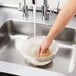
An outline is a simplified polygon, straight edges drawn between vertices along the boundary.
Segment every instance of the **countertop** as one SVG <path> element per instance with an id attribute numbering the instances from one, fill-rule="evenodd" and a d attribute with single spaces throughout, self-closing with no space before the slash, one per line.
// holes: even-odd
<path id="1" fill-rule="evenodd" d="M 12 67 L 12 63 L 4 62 L 0 61 L 0 71 L 6 72 L 5 71 L 9 73 L 12 73 L 23 76 L 25 75 L 29 76 L 33 75 L 31 76 L 43 76 L 41 75 L 48 76 L 66 76 L 63 74 L 58 73 L 54 72 L 51 72 L 39 69 L 37 69 L 25 66 L 25 68 L 23 68 L 24 66 L 19 65 L 15 64 L 14 63 Z M 30 22 L 34 22 L 33 21 L 32 17 L 33 18 L 32 12 L 29 11 L 28 14 L 29 12 L 29 17 L 25 18 L 24 16 L 23 18 L 23 13 L 17 9 L 14 8 L 10 9 L 12 8 L 8 8 L 0 7 L 0 28 L 4 22 L 8 20 L 13 20 L 11 19 L 17 20 Z M 36 23 L 42 23 L 48 25 L 52 25 L 57 15 L 57 14 L 50 13 L 49 21 L 43 21 L 41 15 L 42 17 L 42 14 L 38 12 L 37 14 L 36 12 Z M 72 28 L 76 29 L 76 17 L 73 17 L 66 27 Z M 75 67 L 75 71 L 71 74 L 68 76 L 75 76 L 76 74 L 76 69 Z M 12 69 L 13 70 L 9 70 L 10 66 Z M 14 67 L 16 67 L 15 71 L 14 68 Z M 6 67 L 6 68 L 3 67 L 7 66 Z"/>

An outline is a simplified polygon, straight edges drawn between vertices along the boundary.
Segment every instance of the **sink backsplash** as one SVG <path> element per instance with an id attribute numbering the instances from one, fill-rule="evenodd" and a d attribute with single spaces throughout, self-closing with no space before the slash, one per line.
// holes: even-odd
<path id="1" fill-rule="evenodd" d="M 61 9 L 66 2 L 67 1 L 69 0 L 48 0 L 48 4 L 50 7 L 51 8 L 56 8 L 57 6 L 58 1 L 60 1 L 59 9 L 60 7 Z M 17 4 L 20 2 L 23 4 L 23 0 L 0 0 L 0 2 L 6 3 Z M 43 0 L 37 0 L 37 6 L 41 6 L 43 4 Z M 26 0 L 26 4 L 30 6 L 32 5 L 31 2 L 32 4 L 32 0 Z"/>

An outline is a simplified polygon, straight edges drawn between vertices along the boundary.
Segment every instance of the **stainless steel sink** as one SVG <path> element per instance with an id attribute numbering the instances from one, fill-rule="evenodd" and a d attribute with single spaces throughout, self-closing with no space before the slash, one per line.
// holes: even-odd
<path id="1" fill-rule="evenodd" d="M 34 31 L 33 27 L 33 23 L 20 21 L 9 20 L 5 22 L 0 29 L 0 33 L 1 33 L 0 37 L 3 41 L 3 42 L 1 42 L 0 43 L 2 46 L 1 48 L 0 46 L 0 60 L 3 61 L 14 63 L 28 66 L 36 68 L 44 69 L 46 70 L 53 71 L 66 74 L 67 73 L 69 73 L 73 71 L 74 70 L 75 60 L 75 52 L 72 48 L 72 45 L 75 44 L 75 30 L 70 28 L 64 28 L 55 39 L 57 42 L 63 45 L 67 45 L 71 47 L 67 47 L 59 46 L 58 49 L 59 50 L 56 56 L 55 55 L 55 59 L 49 64 L 45 66 L 41 67 L 35 66 L 31 64 L 27 61 L 25 59 L 18 50 L 17 51 L 14 45 L 14 41 L 12 40 L 10 40 L 9 35 L 10 34 L 22 34 L 30 36 L 30 37 L 33 36 L 33 29 Z M 37 32 L 36 30 L 36 35 L 39 36 L 45 35 L 45 37 L 48 33 L 51 27 L 50 25 L 38 24 L 38 22 L 36 28 Z M 2 45 L 2 43 L 5 42 L 6 39 L 7 42 L 6 43 Z M 3 37 L 5 36 L 5 40 L 2 38 L 1 37 Z M 74 66 L 74 67 L 72 67 L 70 66 Z"/>
<path id="2" fill-rule="evenodd" d="M 14 34 L 19 34 L 17 33 L 21 34 L 19 33 L 23 34 L 33 36 L 33 34 L 34 28 L 33 29 L 34 26 L 32 25 L 34 24 L 29 22 L 17 21 L 9 20 L 7 21 L 3 24 L 1 28 L 1 32 L 5 34 L 9 33 Z M 57 40 L 70 42 L 75 43 L 75 30 L 71 28 L 64 28 L 57 36 L 55 39 Z M 36 26 L 37 24 L 36 29 L 36 34 L 37 36 L 41 35 L 45 35 L 45 37 L 48 33 L 51 27 L 50 25 L 41 24 L 37 23 Z"/>

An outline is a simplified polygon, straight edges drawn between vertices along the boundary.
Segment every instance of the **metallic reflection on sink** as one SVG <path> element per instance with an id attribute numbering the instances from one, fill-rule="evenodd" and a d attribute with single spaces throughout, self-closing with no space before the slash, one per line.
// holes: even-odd
<path id="1" fill-rule="evenodd" d="M 33 23 L 28 22 L 30 23 L 26 22 L 18 21 L 15 21 L 9 20 L 5 22 L 1 28 L 1 31 L 5 33 L 6 32 L 10 32 L 8 33 L 14 34 L 21 33 L 27 35 L 33 35 L 33 30 L 34 32 L 33 27 Z M 64 28 L 57 36 L 55 39 L 58 40 L 65 41 L 73 43 L 75 43 L 75 37 L 74 39 L 75 35 L 75 30 L 71 28 Z M 47 35 L 51 27 L 50 25 L 46 25 L 37 23 L 36 26 L 37 24 L 36 29 L 36 33 L 37 37 L 39 35 Z M 8 28 L 9 30 L 9 31 L 7 30 Z M 10 27 L 10 25 L 11 25 L 11 26 Z M 9 28 L 10 28 L 11 29 L 9 29 Z"/>
<path id="2" fill-rule="evenodd" d="M 69 73 L 70 64 L 73 65 L 74 65 L 74 63 L 72 64 L 70 63 L 72 58 L 72 56 L 75 60 L 75 57 L 73 57 L 73 52 L 72 48 L 69 48 L 59 47 L 58 51 L 59 50 L 53 62 L 49 64 L 48 65 L 43 67 L 39 67 L 32 65 L 26 61 L 24 57 L 22 56 L 18 50 L 17 51 L 14 45 L 14 41 L 13 41 L 9 39 L 6 46 L 5 44 L 4 46 L 0 48 L 0 60 L 9 62 L 18 64 L 30 66 L 35 68 L 39 68 L 47 70 L 52 71 L 63 73 Z M 0 33 L 3 34 L 4 37 L 6 32 L 7 35 L 6 36 L 7 38 L 9 33 L 12 34 L 23 34 L 31 36 L 33 36 L 33 23 L 24 22 L 20 21 L 16 21 L 10 20 L 8 21 L 6 21 L 2 26 L 0 30 Z M 74 29 L 68 28 L 64 28 L 64 29 L 56 38 L 57 41 L 61 43 L 64 43 L 68 45 L 73 45 L 71 44 L 75 43 L 74 36 L 75 38 L 75 33 Z M 36 34 L 37 36 L 42 35 L 47 35 L 47 34 L 49 31 L 51 27 L 52 26 L 40 24 L 37 24 L 37 28 L 36 26 L 37 30 Z"/>

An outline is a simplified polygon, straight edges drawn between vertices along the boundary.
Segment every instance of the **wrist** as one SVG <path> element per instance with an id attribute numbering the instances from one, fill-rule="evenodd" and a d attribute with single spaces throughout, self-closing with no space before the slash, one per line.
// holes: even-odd
<path id="1" fill-rule="evenodd" d="M 52 38 L 47 36 L 46 39 L 46 40 L 50 45 L 53 40 Z"/>

